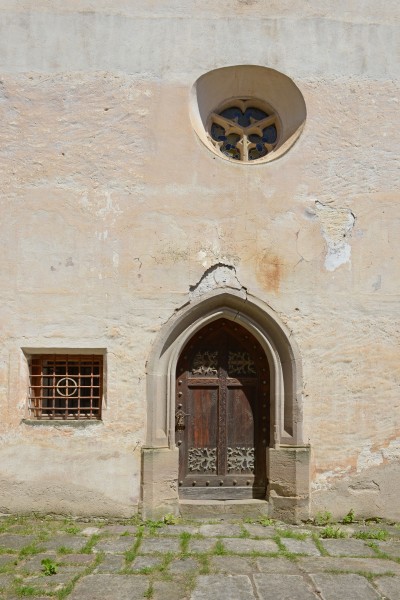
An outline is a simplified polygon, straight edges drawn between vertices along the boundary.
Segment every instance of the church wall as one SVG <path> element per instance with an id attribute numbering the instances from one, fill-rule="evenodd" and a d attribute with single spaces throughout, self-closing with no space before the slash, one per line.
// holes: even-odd
<path id="1" fill-rule="evenodd" d="M 400 271 L 396 253 L 400 229 L 398 201 L 399 11 L 398 3 L 351 2 L 272 2 L 228 0 L 217 3 L 178 0 L 173 6 L 159 0 L 144 3 L 116 0 L 61 2 L 0 0 L 0 89 L 1 255 L 0 440 L 0 511 L 39 511 L 127 516 L 137 511 L 140 499 L 140 457 L 147 430 L 146 364 L 161 328 L 189 299 L 189 293 L 209 268 L 219 264 L 232 267 L 241 286 L 272 308 L 297 341 L 303 368 L 303 444 L 311 444 L 311 511 L 330 510 L 338 516 L 353 508 L 361 513 L 400 519 L 397 497 L 400 485 L 399 329 L 397 323 Z M 238 64 L 258 64 L 278 70 L 293 79 L 306 100 L 307 120 L 299 140 L 284 156 L 268 164 L 241 165 L 219 159 L 202 144 L 193 130 L 189 115 L 190 91 L 197 78 L 211 69 Z M 80 428 L 27 424 L 27 355 L 38 350 L 99 349 L 105 358 L 105 400 L 102 423 Z"/>

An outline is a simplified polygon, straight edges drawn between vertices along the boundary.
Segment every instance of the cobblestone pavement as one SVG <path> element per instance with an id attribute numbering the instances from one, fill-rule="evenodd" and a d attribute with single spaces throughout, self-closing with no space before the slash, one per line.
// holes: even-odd
<path id="1" fill-rule="evenodd" d="M 0 516 L 0 598 L 9 600 L 25 597 L 83 600 L 134 600 L 146 598 L 156 600 L 295 600 L 400 600 L 400 526 L 380 523 L 337 525 L 326 528 L 309 525 L 296 527 L 266 520 L 259 522 L 206 522 L 166 524 L 161 522 L 131 523 L 113 523 L 97 520 L 83 522 L 71 519 Z M 345 537 L 337 539 L 338 526 Z"/>

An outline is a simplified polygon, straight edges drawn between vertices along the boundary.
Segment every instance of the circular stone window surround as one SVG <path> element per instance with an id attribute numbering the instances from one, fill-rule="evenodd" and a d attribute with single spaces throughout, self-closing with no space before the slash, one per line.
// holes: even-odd
<path id="1" fill-rule="evenodd" d="M 214 154 L 231 163 L 242 165 L 257 165 L 275 160 L 287 152 L 295 143 L 303 130 L 306 119 L 306 108 L 304 99 L 298 87 L 289 77 L 280 72 L 270 68 L 254 65 L 239 65 L 216 69 L 200 76 L 192 87 L 190 97 L 190 117 L 193 128 L 201 141 Z M 246 161 L 242 159 L 233 158 L 222 153 L 220 146 L 210 135 L 211 119 L 226 108 L 233 107 L 238 100 L 244 101 L 248 105 L 261 110 L 276 117 L 277 140 L 273 147 L 267 147 L 268 153 L 260 158 Z"/>

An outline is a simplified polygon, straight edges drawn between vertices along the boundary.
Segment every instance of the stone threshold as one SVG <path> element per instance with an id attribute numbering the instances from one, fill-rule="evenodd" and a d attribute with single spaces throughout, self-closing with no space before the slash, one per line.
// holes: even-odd
<path id="1" fill-rule="evenodd" d="M 268 517 L 270 508 L 269 503 L 265 500 L 258 499 L 232 500 L 204 500 L 206 499 L 197 500 L 179 499 L 179 511 L 182 517 L 191 518 L 208 518 L 219 517 L 236 518 L 249 517 L 253 518 L 262 517 Z"/>

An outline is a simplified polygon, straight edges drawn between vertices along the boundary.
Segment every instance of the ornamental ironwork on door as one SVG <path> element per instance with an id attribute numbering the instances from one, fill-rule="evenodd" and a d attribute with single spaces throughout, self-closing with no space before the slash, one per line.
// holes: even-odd
<path id="1" fill-rule="evenodd" d="M 239 498 L 264 498 L 266 493 L 266 450 L 269 444 L 270 425 L 269 420 L 269 373 L 268 362 L 260 344 L 245 328 L 227 319 L 219 319 L 204 328 L 191 339 L 182 352 L 177 368 L 176 391 L 176 441 L 180 451 L 179 484 L 180 497 L 189 498 L 230 499 Z"/>

